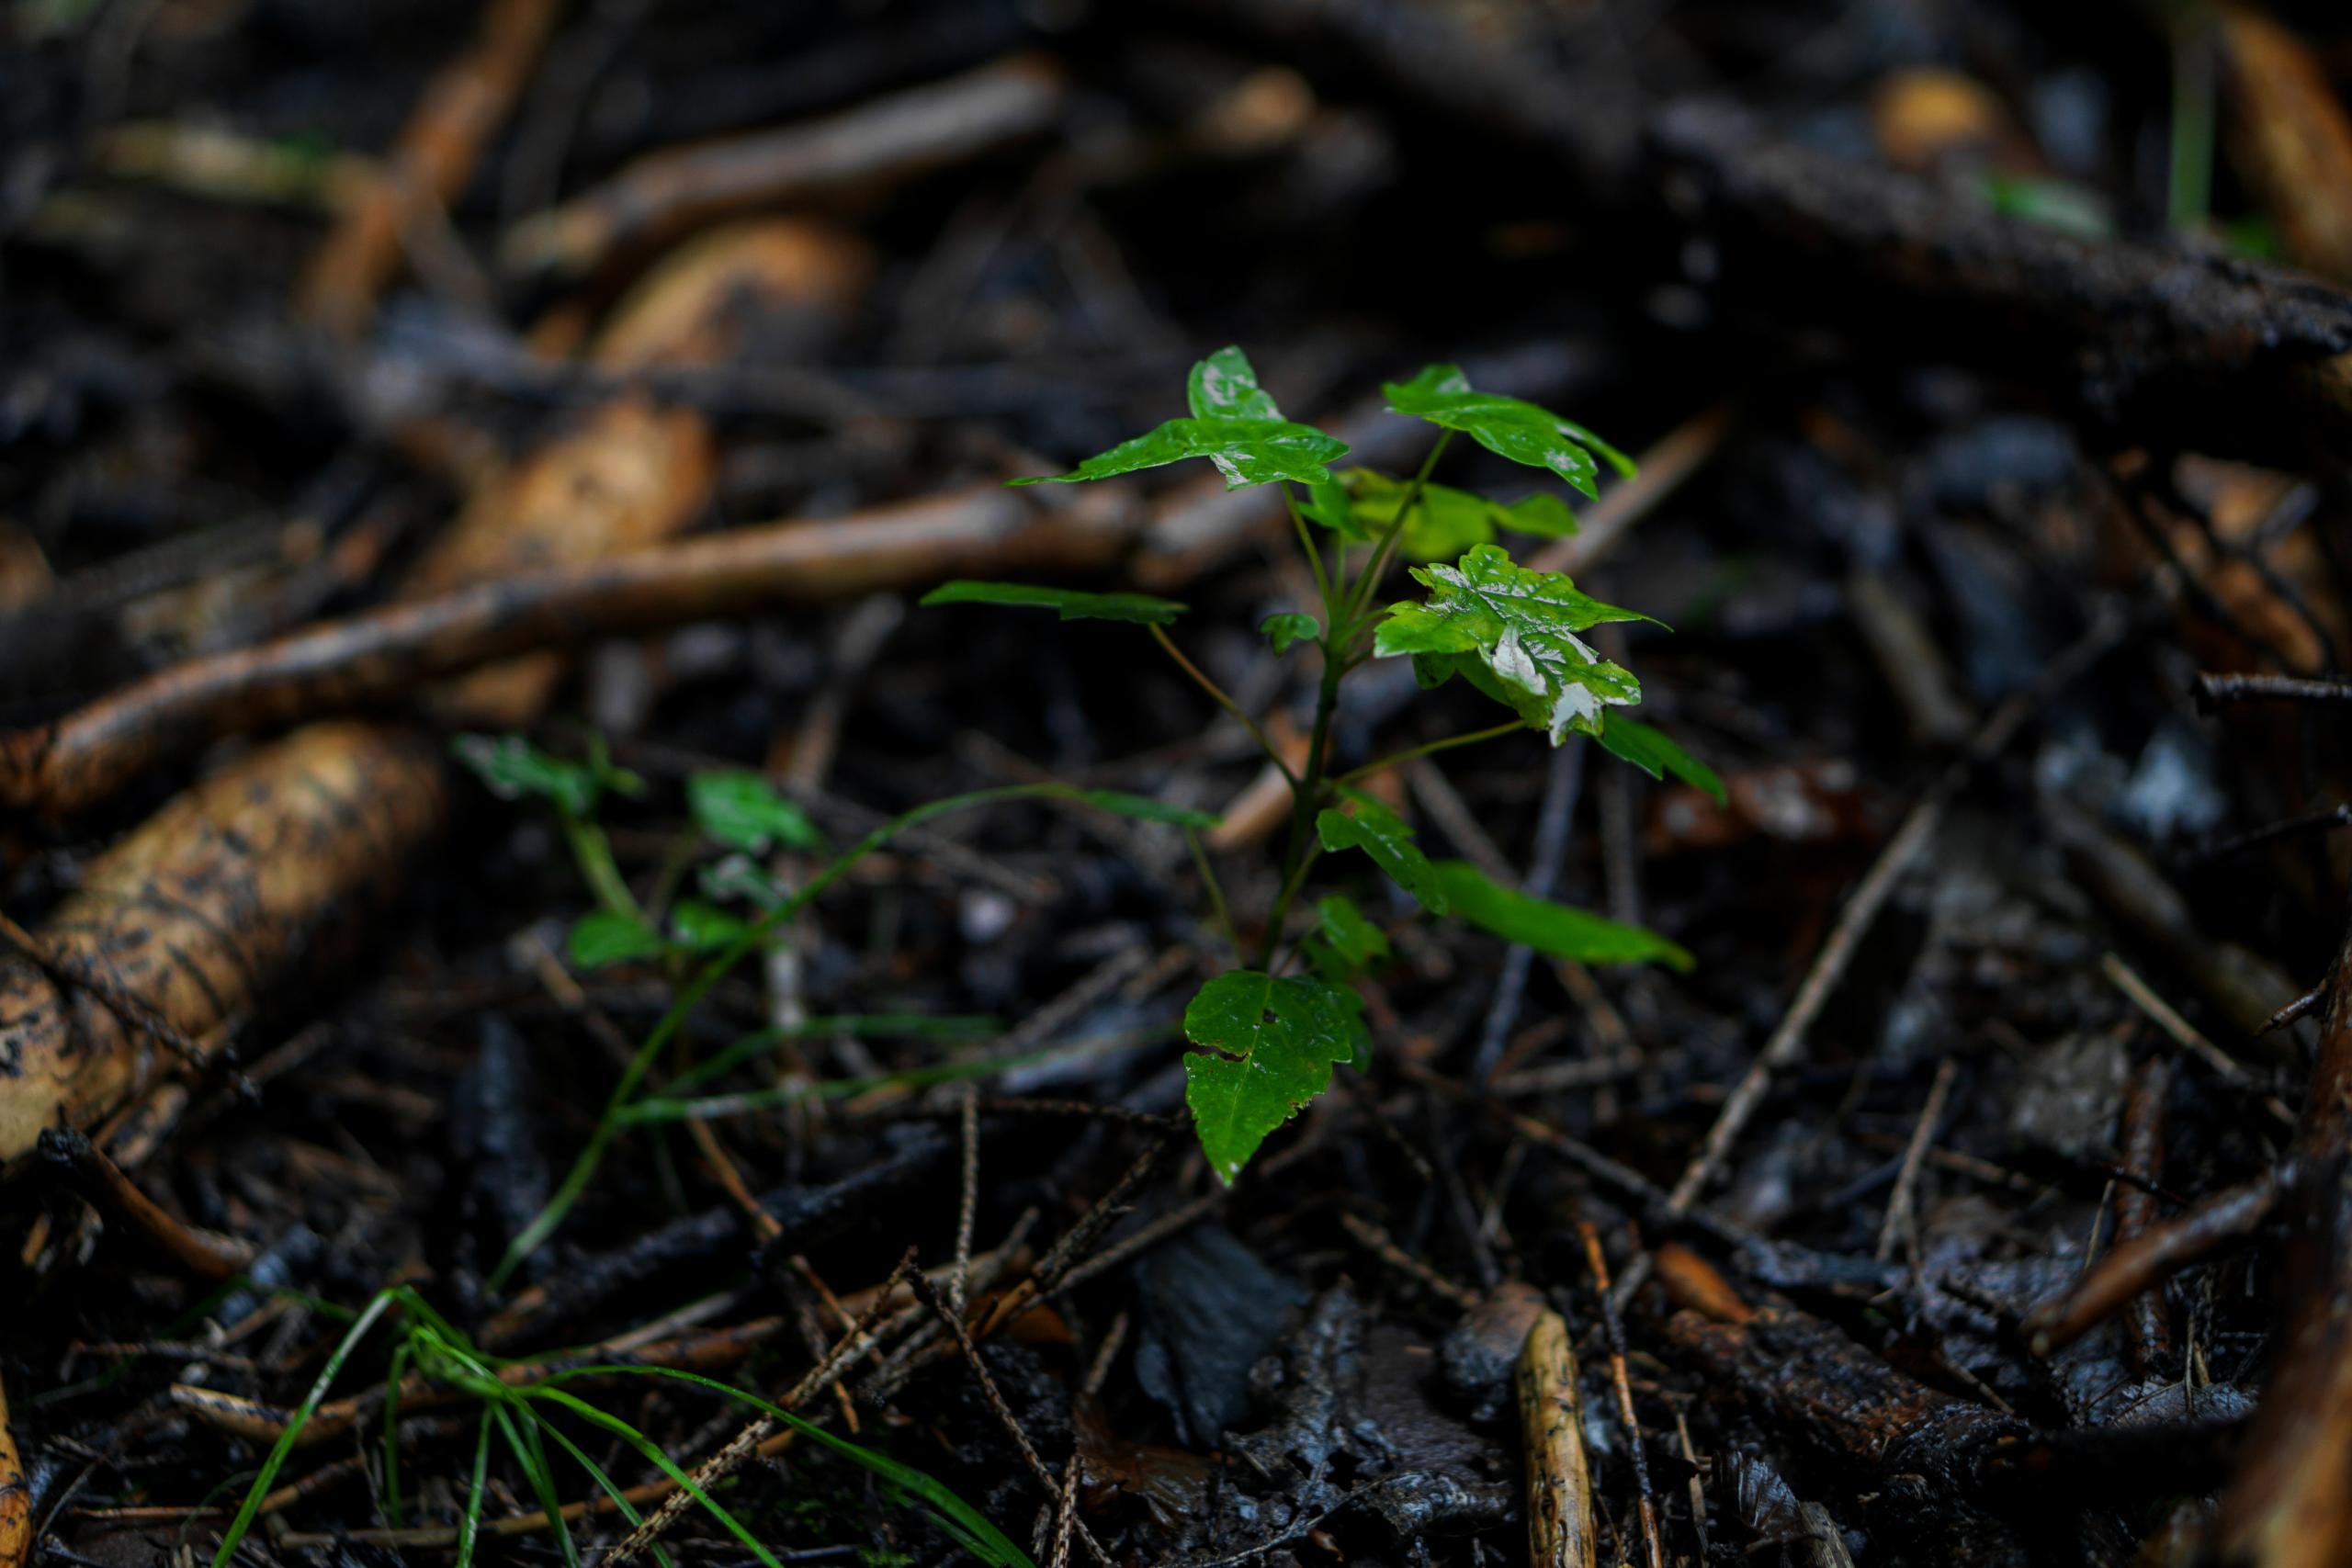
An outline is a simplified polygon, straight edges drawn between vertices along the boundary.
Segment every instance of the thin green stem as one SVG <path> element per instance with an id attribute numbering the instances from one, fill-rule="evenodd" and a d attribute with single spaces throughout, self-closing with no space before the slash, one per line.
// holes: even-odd
<path id="1" fill-rule="evenodd" d="M 1283 860 L 1284 886 L 1271 914 L 1261 942 L 1260 966 L 1270 960 L 1311 853 L 1315 815 L 1323 793 L 1325 758 L 1340 682 L 1347 670 L 1332 643 L 1323 645 L 1323 674 L 1319 682 L 1312 732 L 1304 772 L 1295 789 L 1294 808 Z"/>
<path id="2" fill-rule="evenodd" d="M 563 831 L 576 864 L 601 908 L 614 914 L 646 923 L 646 914 L 621 874 L 605 834 L 596 823 L 564 807 L 559 813 Z"/>
<path id="3" fill-rule="evenodd" d="M 1176 647 L 1161 626 L 1153 624 L 1147 628 L 1154 638 L 1184 672 L 1222 707 L 1240 722 L 1295 791 L 1299 787 L 1299 779 L 1258 724 L 1221 688 L 1200 670 Z"/>
<path id="4" fill-rule="evenodd" d="M 1260 967 L 1271 974 L 1276 972 L 1272 961 L 1292 906 L 1303 886 L 1308 870 L 1320 852 L 1320 845 L 1310 840 L 1306 852 L 1287 876 L 1274 904 L 1261 947 Z"/>
<path id="5" fill-rule="evenodd" d="M 1330 580 L 1326 570 L 1319 552 L 1289 481 L 1283 481 L 1280 487 L 1304 555 L 1313 573 L 1327 625 L 1333 611 L 1335 601 Z"/>
<path id="6" fill-rule="evenodd" d="M 1186 840 L 1197 871 L 1203 881 L 1218 923 L 1233 950 L 1237 963 L 1241 961 L 1244 949 L 1232 916 L 1227 897 L 1196 829 L 1187 826 L 1184 830 Z"/>
<path id="7" fill-rule="evenodd" d="M 1395 516 L 1376 542 L 1374 552 L 1351 597 L 1347 618 L 1350 635 L 1369 606 L 1370 601 L 1385 571 L 1410 511 L 1418 504 L 1436 466 L 1450 445 L 1453 431 L 1442 431 L 1404 493 Z"/>
<path id="8" fill-rule="evenodd" d="M 1410 748 L 1365 764 L 1339 776 L 1334 782 L 1338 785 L 1349 784 L 1418 758 L 1496 738 L 1527 728 L 1522 721 L 1516 719 L 1487 728 L 1450 737 Z"/>

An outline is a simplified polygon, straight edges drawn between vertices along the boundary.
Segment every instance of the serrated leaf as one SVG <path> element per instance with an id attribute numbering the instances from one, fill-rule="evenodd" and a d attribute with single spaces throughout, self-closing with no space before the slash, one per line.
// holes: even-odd
<path id="1" fill-rule="evenodd" d="M 1629 459 L 1582 426 L 1528 401 L 1473 389 L 1458 365 L 1430 365 L 1409 381 L 1383 385 L 1390 412 L 1425 420 L 1469 434 L 1484 447 L 1511 460 L 1551 471 L 1588 496 L 1597 496 L 1596 451 L 1622 475 L 1631 478 L 1634 468 Z"/>
<path id="2" fill-rule="evenodd" d="M 1188 379 L 1188 401 L 1191 413 L 1200 419 L 1226 418 L 1280 423 L 1283 418 L 1272 395 L 1263 389 L 1249 359 L 1238 345 L 1227 345 L 1193 365 Z"/>
<path id="3" fill-rule="evenodd" d="M 1609 752 L 1643 769 L 1656 779 L 1669 774 L 1709 794 L 1720 807 L 1727 805 L 1727 795 L 1721 777 L 1658 729 L 1620 715 L 1609 715 L 1597 738 Z"/>
<path id="4" fill-rule="evenodd" d="M 1188 1003 L 1182 1022 L 1187 1039 L 1219 1055 L 1193 1054 L 1185 1057 L 1187 1101 L 1204 1153 L 1222 1181 L 1229 1184 L 1266 1137 L 1329 1086 L 1333 1065 L 1357 1061 L 1370 1047 L 1360 998 L 1344 987 L 1309 977 L 1275 977 L 1258 971 L 1238 970 L 1213 978 Z"/>
<path id="5" fill-rule="evenodd" d="M 1322 626 L 1312 615 L 1295 612 L 1269 614 L 1261 623 L 1259 629 L 1268 641 L 1272 652 L 1280 656 L 1296 642 L 1317 640 L 1322 635 Z"/>
<path id="6" fill-rule="evenodd" d="M 1594 734 L 1603 706 L 1637 704 L 1641 689 L 1632 673 L 1601 659 L 1575 634 L 1604 622 L 1648 619 L 1634 612 L 1605 604 L 1577 591 L 1568 576 L 1518 567 L 1500 547 L 1476 546 L 1456 565 L 1413 568 L 1412 576 L 1431 591 L 1427 604 L 1395 604 L 1375 634 L 1374 651 L 1383 656 L 1415 655 L 1417 674 L 1427 686 L 1459 672 L 1560 743 L 1571 730 Z"/>
<path id="7" fill-rule="evenodd" d="M 1150 432 L 1089 458 L 1065 475 L 1023 477 L 1008 481 L 1014 485 L 1084 482 L 1197 457 L 1211 458 L 1225 477 L 1227 490 L 1285 480 L 1311 485 L 1329 480 L 1328 464 L 1347 452 L 1347 445 L 1310 426 L 1291 422 L 1220 417 L 1170 420 Z"/>
<path id="8" fill-rule="evenodd" d="M 763 775 L 749 770 L 710 770 L 690 775 L 687 785 L 690 812 L 700 829 L 717 842 L 755 854 L 765 853 L 774 843 L 805 851 L 822 848 L 825 839 L 801 807 L 781 795 Z"/>
<path id="9" fill-rule="evenodd" d="M 572 815 L 584 818 L 592 814 L 604 792 L 634 795 L 643 794 L 644 783 L 637 774 L 604 762 L 600 744 L 596 759 L 588 763 L 574 763 L 542 751 L 519 734 L 492 735 L 469 733 L 457 736 L 451 743 L 452 753 L 498 797 L 509 800 L 529 797 L 546 799 Z"/>
<path id="10" fill-rule="evenodd" d="M 1096 807 L 1125 818 L 1170 824 L 1204 830 L 1217 827 L 1222 819 L 1216 815 L 1141 795 L 1115 790 L 1089 788 L 1074 791 L 1074 797 Z"/>
<path id="11" fill-rule="evenodd" d="M 1351 792 L 1352 815 L 1328 808 L 1317 814 L 1317 829 L 1324 849 L 1334 852 L 1353 848 L 1363 850 L 1395 881 L 1432 914 L 1447 914 L 1450 904 L 1430 860 L 1415 842 L 1412 829 L 1396 814 L 1370 796 Z"/>
<path id="12" fill-rule="evenodd" d="M 1531 947 L 1552 956 L 1587 963 L 1660 962 L 1688 972 L 1695 963 L 1687 950 L 1656 932 L 1499 886 L 1466 861 L 1435 862 L 1435 874 L 1461 918 L 1512 943 Z"/>
<path id="13" fill-rule="evenodd" d="M 1191 412 L 1197 420 L 1226 419 L 1280 424 L 1283 418 L 1271 395 L 1262 389 L 1248 358 L 1238 346 L 1228 345 L 1194 365 L 1188 379 L 1188 400 Z M 1251 482 L 1231 457 L 1212 453 L 1210 458 L 1232 489 Z"/>
<path id="14" fill-rule="evenodd" d="M 959 580 L 944 583 L 926 593 L 919 603 L 924 606 L 956 604 L 980 604 L 1005 606 L 1057 609 L 1062 621 L 1098 619 L 1136 624 L 1168 625 L 1187 609 L 1184 604 L 1154 596 L 1131 592 L 1088 592 L 1035 584 Z"/>
<path id="15" fill-rule="evenodd" d="M 612 911 L 598 910 L 585 915 L 573 924 L 567 938 L 567 950 L 575 968 L 589 970 L 616 963 L 653 956 L 662 952 L 665 945 L 659 932 L 641 919 Z"/>
<path id="16" fill-rule="evenodd" d="M 750 928 L 747 921 L 710 903 L 696 899 L 681 899 L 670 911 L 671 932 L 678 945 L 693 953 L 711 952 L 729 947 L 743 936 Z"/>

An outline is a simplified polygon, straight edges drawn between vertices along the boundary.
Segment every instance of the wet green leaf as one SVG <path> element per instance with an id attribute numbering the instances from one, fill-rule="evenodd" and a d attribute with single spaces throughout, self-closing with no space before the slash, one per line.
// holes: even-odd
<path id="1" fill-rule="evenodd" d="M 1188 379 L 1188 400 L 1191 413 L 1197 419 L 1230 419 L 1279 423 L 1283 418 L 1272 397 L 1261 387 L 1252 366 L 1238 345 L 1227 345 L 1193 366 Z"/>
<path id="2" fill-rule="evenodd" d="M 591 816 L 604 793 L 633 796 L 643 794 L 643 779 L 629 771 L 614 767 L 603 758 L 601 742 L 589 763 L 574 763 L 541 750 L 520 734 L 492 735 L 472 733 L 458 735 L 452 742 L 452 753 L 500 799 L 542 798 L 580 818 Z"/>
<path id="3" fill-rule="evenodd" d="M 1137 624 L 1170 625 L 1187 608 L 1182 603 L 1134 592 L 1087 592 L 1032 584 L 960 580 L 944 583 L 922 596 L 921 605 L 971 604 L 1056 609 L 1063 621 L 1095 619 Z"/>
<path id="4" fill-rule="evenodd" d="M 1259 628 L 1276 655 L 1283 654 L 1295 642 L 1317 640 L 1322 635 L 1322 626 L 1312 615 L 1295 612 L 1271 614 L 1261 621 Z"/>
<path id="5" fill-rule="evenodd" d="M 1090 458 L 1065 475 L 1023 477 L 1008 482 L 1016 485 L 1081 482 L 1108 478 L 1196 457 L 1213 459 L 1231 489 L 1284 480 L 1312 485 L 1330 479 L 1328 464 L 1348 451 L 1347 445 L 1308 425 L 1287 422 L 1224 417 L 1177 419 Z"/>
<path id="6" fill-rule="evenodd" d="M 1340 535 L 1350 542 L 1369 543 L 1375 536 L 1364 521 L 1355 515 L 1347 482 L 1351 475 L 1362 470 L 1350 469 L 1326 481 L 1308 487 L 1308 499 L 1300 505 L 1301 515 Z"/>
<path id="7" fill-rule="evenodd" d="M 1217 976 L 1201 989 L 1185 1010 L 1184 1031 L 1189 1040 L 1216 1053 L 1186 1055 L 1187 1100 L 1204 1151 L 1219 1178 L 1228 1184 L 1270 1134 L 1328 1087 L 1333 1065 L 1357 1061 L 1370 1047 L 1360 998 L 1345 987 L 1307 977 L 1275 977 L 1258 971 L 1238 970 Z"/>
<path id="8" fill-rule="evenodd" d="M 1632 461 L 1584 427 L 1523 400 L 1474 390 L 1458 365 L 1430 365 L 1409 381 L 1383 385 L 1391 412 L 1428 421 L 1468 434 L 1489 450 L 1513 461 L 1548 469 L 1588 496 L 1597 495 L 1595 453 L 1625 478 L 1634 472 Z"/>
<path id="9" fill-rule="evenodd" d="M 691 815 L 703 832 L 721 844 L 759 855 L 776 843 L 793 849 L 814 850 L 824 847 L 824 837 L 798 806 L 781 795 L 763 775 L 749 770 L 712 770 L 691 774 L 686 786 Z"/>
<path id="10" fill-rule="evenodd" d="M 1459 916 L 1497 936 L 1554 956 L 1586 963 L 1661 962 L 1684 972 L 1694 966 L 1691 955 L 1677 943 L 1644 928 L 1619 922 L 1577 908 L 1500 886 L 1466 861 L 1435 862 L 1435 873 Z"/>
<path id="11" fill-rule="evenodd" d="M 1655 779 L 1671 775 L 1713 795 L 1719 807 L 1728 804 L 1722 778 L 1657 728 L 1620 715 L 1609 715 L 1598 736 L 1600 744 L 1612 754 L 1643 769 Z"/>
<path id="12" fill-rule="evenodd" d="M 750 929 L 747 921 L 710 902 L 691 898 L 680 900 L 670 911 L 671 931 L 678 946 L 696 953 L 723 950 L 742 938 Z"/>
<path id="13" fill-rule="evenodd" d="M 1394 880 L 1432 914 L 1445 914 L 1449 907 L 1446 892 L 1437 879 L 1430 861 L 1415 842 L 1412 829 L 1396 814 L 1369 795 L 1351 791 L 1351 814 L 1327 808 L 1317 817 L 1317 831 L 1325 850 L 1335 852 L 1351 848 L 1363 850 Z"/>
<path id="14" fill-rule="evenodd" d="M 1436 564 L 1413 570 L 1412 576 L 1431 591 L 1427 604 L 1394 604 L 1375 635 L 1375 651 L 1382 656 L 1413 654 L 1423 684 L 1434 684 L 1459 673 L 1560 743 L 1571 730 L 1594 734 L 1603 707 L 1638 703 L 1639 684 L 1630 672 L 1602 660 L 1575 634 L 1604 622 L 1648 618 L 1583 595 L 1566 575 L 1521 568 L 1498 546 L 1476 546 L 1453 567 Z"/>
<path id="15" fill-rule="evenodd" d="M 641 919 L 614 911 L 599 910 L 582 917 L 571 929 L 566 946 L 574 967 L 588 971 L 617 963 L 656 956 L 666 947 L 659 932 Z"/>
<path id="16" fill-rule="evenodd" d="M 1455 556 L 1478 544 L 1493 542 L 1498 528 L 1550 538 L 1573 534 L 1578 525 L 1572 511 L 1555 495 L 1543 491 L 1507 505 L 1472 492 L 1439 484 L 1427 484 L 1408 513 L 1400 537 L 1400 547 L 1409 560 L 1425 561 Z M 1370 468 L 1345 469 L 1339 477 L 1355 525 L 1371 531 L 1391 525 L 1411 488 L 1410 482 Z"/>
<path id="17" fill-rule="evenodd" d="M 1342 895 L 1329 895 L 1317 901 L 1317 931 L 1351 966 L 1363 967 L 1389 955 L 1390 946 L 1385 934 L 1364 915 L 1354 901 Z"/>

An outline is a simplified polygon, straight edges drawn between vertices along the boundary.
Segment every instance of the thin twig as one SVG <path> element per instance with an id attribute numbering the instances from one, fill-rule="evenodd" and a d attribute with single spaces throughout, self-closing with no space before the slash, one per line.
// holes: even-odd
<path id="1" fill-rule="evenodd" d="M 1939 1063 L 1931 1088 L 1909 1141 L 1878 1239 L 1875 1255 L 1881 1262 L 1891 1260 L 1898 1242 L 1914 1228 L 1915 1197 L 1917 1179 L 1943 1112 L 1957 1069 L 1956 1058 L 1946 1056 Z"/>
<path id="2" fill-rule="evenodd" d="M 1610 1274 L 1597 1229 L 1588 1221 L 1579 1220 L 1577 1228 L 1594 1280 L 1610 1355 L 1611 1379 L 1636 1478 L 1638 1511 L 1650 1568 L 1665 1568 L 1656 1502 L 1639 1422 L 1633 1400 L 1623 1325 L 1611 1294 Z"/>

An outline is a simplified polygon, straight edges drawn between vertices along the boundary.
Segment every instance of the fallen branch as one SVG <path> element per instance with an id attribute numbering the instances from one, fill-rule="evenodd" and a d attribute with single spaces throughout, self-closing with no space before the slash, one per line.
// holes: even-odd
<path id="1" fill-rule="evenodd" d="M 1591 1485 L 1582 1435 L 1584 1404 L 1571 1336 L 1560 1314 L 1545 1309 L 1530 1330 L 1518 1364 L 1516 1382 L 1525 1452 L 1528 1495 L 1529 1562 L 1535 1568 L 1592 1568 L 1597 1562 L 1598 1539 Z"/>

